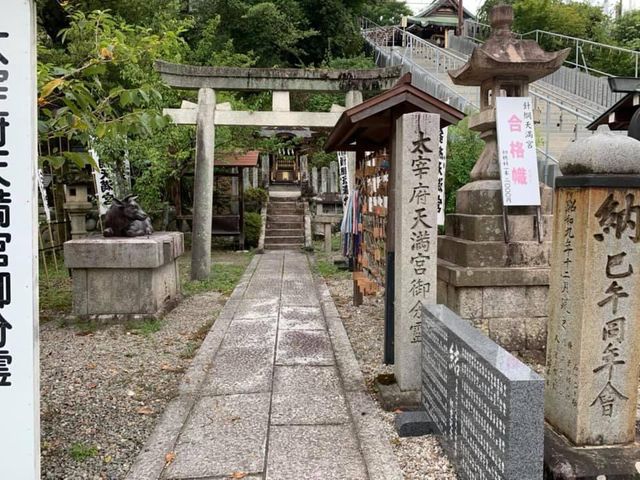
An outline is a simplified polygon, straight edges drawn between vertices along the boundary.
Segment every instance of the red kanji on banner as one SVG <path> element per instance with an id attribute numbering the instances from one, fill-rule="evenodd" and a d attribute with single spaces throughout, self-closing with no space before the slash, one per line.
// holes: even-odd
<path id="1" fill-rule="evenodd" d="M 512 141 L 510 144 L 510 154 L 512 158 L 524 158 L 524 146 L 523 142 L 517 141 Z"/>
<path id="2" fill-rule="evenodd" d="M 519 168 L 513 168 L 512 171 L 512 181 L 516 184 L 525 185 L 528 183 L 527 180 L 527 173 L 526 169 L 522 167 L 517 167 Z"/>
<path id="3" fill-rule="evenodd" d="M 511 132 L 521 132 L 522 130 L 522 121 L 517 115 L 513 114 L 508 120 L 509 127 Z"/>

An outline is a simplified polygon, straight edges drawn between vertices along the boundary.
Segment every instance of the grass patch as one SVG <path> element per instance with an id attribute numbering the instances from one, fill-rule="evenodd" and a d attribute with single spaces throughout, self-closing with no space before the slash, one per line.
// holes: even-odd
<path id="1" fill-rule="evenodd" d="M 161 330 L 162 326 L 162 322 L 158 319 L 147 319 L 143 321 L 132 326 L 130 330 L 134 333 L 142 335 L 150 335 L 157 332 Z"/>
<path id="2" fill-rule="evenodd" d="M 69 448 L 69 453 L 72 458 L 77 461 L 83 461 L 89 458 L 94 457 L 98 455 L 98 449 L 94 446 L 89 446 L 82 443 L 75 443 Z"/>
<path id="3" fill-rule="evenodd" d="M 39 270 L 39 289 L 40 319 L 44 322 L 54 319 L 64 314 L 68 314 L 71 310 L 72 304 L 72 281 L 67 270 L 64 266 L 64 260 L 60 254 L 58 258 L 57 266 L 49 256 L 46 260 L 47 262 L 45 270 L 44 263 L 44 259 L 40 261 Z"/>
<path id="4" fill-rule="evenodd" d="M 180 358 L 185 359 L 193 359 L 199 347 L 199 343 L 192 341 L 188 341 L 185 345 L 184 349 L 183 350 L 180 354 Z"/>
<path id="5" fill-rule="evenodd" d="M 238 283 L 251 259 L 253 256 L 253 252 L 247 253 L 243 253 L 231 254 L 227 253 L 227 258 L 223 261 L 216 261 L 217 255 L 214 255 L 210 278 L 199 281 L 193 281 L 189 279 L 190 273 L 188 268 L 183 268 L 183 283 L 182 287 L 184 295 L 192 295 L 212 291 L 218 292 L 227 295 L 231 294 L 235 287 Z M 228 255 L 238 255 L 229 262 Z"/>
<path id="6" fill-rule="evenodd" d="M 332 254 L 327 254 L 324 249 L 324 240 L 314 241 L 314 248 L 315 264 L 313 268 L 315 274 L 328 278 L 342 280 L 351 278 L 351 272 L 335 265 L 334 260 L 337 259 L 342 259 L 341 252 L 341 238 L 339 234 L 334 234 L 331 239 L 332 243 Z"/>

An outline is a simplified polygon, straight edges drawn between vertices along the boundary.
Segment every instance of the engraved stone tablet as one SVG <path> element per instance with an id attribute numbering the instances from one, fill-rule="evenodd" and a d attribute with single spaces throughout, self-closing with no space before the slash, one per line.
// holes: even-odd
<path id="1" fill-rule="evenodd" d="M 543 460 L 543 432 L 544 410 L 543 400 L 544 380 L 532 370 L 443 305 L 434 305 L 423 308 L 422 333 L 422 404 L 434 422 L 437 432 L 442 435 L 443 445 L 450 459 L 456 466 L 458 477 L 462 480 L 472 479 L 503 480 L 538 480 L 542 478 Z"/>

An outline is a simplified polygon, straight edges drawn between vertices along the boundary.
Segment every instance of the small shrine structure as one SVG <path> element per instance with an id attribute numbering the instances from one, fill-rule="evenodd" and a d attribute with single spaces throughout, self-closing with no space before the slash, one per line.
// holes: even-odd
<path id="1" fill-rule="evenodd" d="M 438 261 L 438 302 L 446 305 L 480 329 L 510 351 L 544 350 L 546 337 L 547 301 L 549 284 L 550 234 L 552 198 L 552 189 L 540 183 L 541 207 L 516 206 L 504 208 L 496 132 L 496 97 L 527 97 L 529 84 L 557 70 L 569 53 L 569 49 L 558 52 L 546 52 L 534 41 L 521 39 L 511 31 L 513 11 L 511 6 L 500 5 L 492 9 L 490 16 L 492 34 L 485 44 L 475 49 L 469 60 L 462 68 L 448 72 L 455 84 L 477 86 L 481 89 L 480 111 L 469 117 L 469 127 L 479 132 L 486 145 L 471 173 L 471 182 L 459 189 L 456 195 L 456 212 L 446 217 L 446 234 L 439 238 Z"/>
<path id="2" fill-rule="evenodd" d="M 384 362 L 395 365 L 396 387 L 401 404 L 416 404 L 420 378 L 419 367 L 421 306 L 435 302 L 437 227 L 437 199 L 439 139 L 441 129 L 463 119 L 463 113 L 412 85 L 411 74 L 406 74 L 389 90 L 343 112 L 325 145 L 325 151 L 356 151 L 356 168 L 355 189 L 347 206 L 347 213 L 342 225 L 344 254 L 353 260 L 353 282 L 354 304 L 360 304 L 363 295 L 374 294 L 384 287 L 385 293 L 385 339 Z M 414 242 L 417 234 L 422 240 Z"/>

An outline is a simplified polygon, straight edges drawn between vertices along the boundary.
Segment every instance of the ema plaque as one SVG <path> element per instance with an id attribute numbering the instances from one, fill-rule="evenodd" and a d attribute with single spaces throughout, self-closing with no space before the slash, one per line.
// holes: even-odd
<path id="1" fill-rule="evenodd" d="M 544 412 L 543 397 L 544 381 L 540 376 L 443 305 L 434 305 L 423 308 L 422 335 L 422 383 L 421 394 L 423 406 L 433 421 L 436 432 L 442 436 L 443 445 L 453 463 L 461 480 L 538 480 L 542 478 L 543 460 L 543 432 Z"/>

